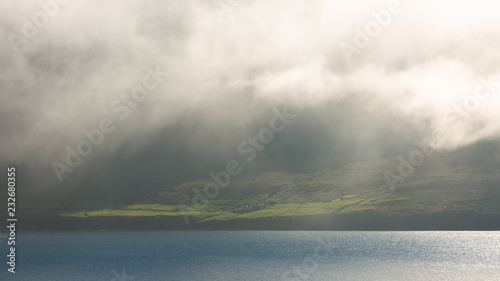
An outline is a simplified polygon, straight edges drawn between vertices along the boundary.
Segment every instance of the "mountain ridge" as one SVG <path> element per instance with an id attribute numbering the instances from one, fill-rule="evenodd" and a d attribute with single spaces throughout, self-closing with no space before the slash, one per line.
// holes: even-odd
<path id="1" fill-rule="evenodd" d="M 350 225 L 354 229 L 363 228 L 361 222 L 386 220 L 405 225 L 404 229 L 411 229 L 411 225 L 404 223 L 405 218 L 421 222 L 419 228 L 439 229 L 439 224 L 454 229 L 448 223 L 453 220 L 467 228 L 482 220 L 484 227 L 500 228 L 500 173 L 499 142 L 482 142 L 454 151 L 436 152 L 426 158 L 422 164 L 413 166 L 414 172 L 402 176 L 399 168 L 408 168 L 408 156 L 400 155 L 385 159 L 357 162 L 335 169 L 329 169 L 307 174 L 292 174 L 281 172 L 271 172 L 233 178 L 226 187 L 217 189 L 212 184 L 209 189 L 204 188 L 214 180 L 210 178 L 181 184 L 172 188 L 166 188 L 146 194 L 144 198 L 132 204 L 95 209 L 91 208 L 55 210 L 50 218 L 49 224 L 55 224 L 59 221 L 64 221 L 70 225 L 76 221 L 84 222 L 89 228 L 93 221 L 105 228 L 101 221 L 122 221 L 142 219 L 152 222 L 145 228 L 156 229 L 155 220 L 167 222 L 166 229 L 244 229 L 246 224 L 253 229 L 266 229 L 267 224 L 278 225 L 285 230 L 290 222 L 290 229 L 300 229 L 300 224 L 306 229 L 335 229 Z M 402 178 L 392 186 L 387 174 L 392 174 Z M 397 226 L 385 223 L 378 223 L 388 229 L 397 229 Z M 341 223 L 349 218 L 360 223 Z M 317 221 L 313 227 L 308 221 Z M 253 207 L 260 202 L 260 208 Z M 323 227 L 320 222 L 328 224 Z"/>

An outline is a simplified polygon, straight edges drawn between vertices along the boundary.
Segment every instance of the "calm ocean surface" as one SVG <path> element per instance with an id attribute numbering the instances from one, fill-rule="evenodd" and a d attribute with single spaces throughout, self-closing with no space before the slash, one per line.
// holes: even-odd
<path id="1" fill-rule="evenodd" d="M 101 280 L 107 281 L 186 280 L 420 280 L 500 280 L 500 232 L 337 232 L 237 231 L 159 232 L 19 232 L 17 238 L 17 258 L 16 275 L 7 273 L 6 257 L 7 247 L 5 238 L 1 238 L 3 272 L 0 273 L 0 280 L 44 281 L 49 280 L 74 281 Z"/>

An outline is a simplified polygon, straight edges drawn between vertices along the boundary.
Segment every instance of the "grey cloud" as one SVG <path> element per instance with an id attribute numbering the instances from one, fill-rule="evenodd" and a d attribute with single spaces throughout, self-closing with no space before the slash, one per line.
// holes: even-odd
<path id="1" fill-rule="evenodd" d="M 456 148 L 479 140 L 499 137 L 499 94 L 493 95 L 462 120 L 462 126 L 450 128 L 444 113 L 473 93 L 481 78 L 499 74 L 498 37 L 498 18 L 494 12 L 498 5 L 495 1 L 444 1 L 442 5 L 429 1 L 401 1 L 404 10 L 393 17 L 389 25 L 348 63 L 339 47 L 342 42 L 352 43 L 356 26 L 361 28 L 372 19 L 371 12 L 386 8 L 388 1 L 246 1 L 227 12 L 223 20 L 218 14 L 216 1 L 69 1 L 28 41 L 17 48 L 4 39 L 0 53 L 0 127 L 0 155 L 3 163 L 23 165 L 31 189 L 66 190 L 64 194 L 100 194 L 105 198 L 117 190 L 124 190 L 123 198 L 139 195 L 143 189 L 170 186 L 186 181 L 207 177 L 209 171 L 220 169 L 229 159 L 238 159 L 237 145 L 264 126 L 276 106 L 302 104 L 305 108 L 300 118 L 273 142 L 245 172 L 250 173 L 272 170 L 303 172 L 340 166 L 355 161 L 385 157 L 411 149 L 414 138 L 426 138 L 434 129 L 449 133 L 450 139 L 438 149 Z M 84 137 L 81 130 L 97 129 L 102 118 L 110 118 L 116 127 L 71 174 L 66 174 L 64 182 L 59 183 L 51 167 L 52 161 L 65 162 L 66 146 L 75 147 Z M 148 67 L 158 66 L 169 76 L 121 121 L 111 105 L 142 81 Z M 6 39 L 12 32 L 22 36 L 23 16 L 31 21 L 34 14 L 43 10 L 37 2 L 21 1 L 17 4 L 0 3 L 3 34 Z"/>

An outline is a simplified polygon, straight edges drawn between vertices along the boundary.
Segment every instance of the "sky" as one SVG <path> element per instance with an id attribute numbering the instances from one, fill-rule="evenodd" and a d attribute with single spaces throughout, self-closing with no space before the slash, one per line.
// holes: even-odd
<path id="1" fill-rule="evenodd" d="M 435 150 L 453 150 L 481 140 L 499 139 L 500 133 L 500 22 L 498 1 L 357 1 L 298 0 L 122 1 L 115 0 L 99 1 L 8 1 L 0 2 L 0 66 L 0 161 L 3 166 L 17 166 L 23 184 L 32 196 L 80 197 L 121 201 L 136 198 L 148 191 L 208 177 L 209 173 L 225 169 L 229 160 L 245 163 L 244 174 L 277 171 L 304 173 L 339 167 L 352 162 L 389 157 L 415 149 L 415 140 L 425 140 Z M 252 146 L 252 137 L 259 143 Z"/>

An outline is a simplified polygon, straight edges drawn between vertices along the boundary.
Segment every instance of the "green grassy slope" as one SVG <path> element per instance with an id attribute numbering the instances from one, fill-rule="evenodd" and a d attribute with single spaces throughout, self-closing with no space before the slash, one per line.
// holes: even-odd
<path id="1" fill-rule="evenodd" d="M 200 222 L 307 216 L 308 215 L 335 215 L 362 212 L 388 216 L 401 214 L 408 215 L 429 215 L 452 211 L 469 211 L 479 214 L 500 214 L 500 164 L 498 143 L 484 143 L 470 146 L 457 151 L 437 153 L 426 157 L 423 164 L 415 167 L 415 172 L 390 189 L 384 176 L 385 171 L 397 174 L 400 161 L 397 157 L 375 161 L 354 163 L 335 170 L 326 170 L 311 174 L 266 173 L 248 177 L 233 177 L 227 187 L 220 190 L 218 195 L 204 203 L 193 204 L 193 189 L 201 190 L 211 179 L 182 184 L 172 189 L 161 190 L 147 195 L 137 204 L 106 209 L 91 209 L 74 212 L 65 212 L 60 216 L 85 218 L 94 217 L 178 217 L 188 214 L 193 221 Z M 229 211 L 230 207 L 241 207 L 261 201 L 266 200 L 268 204 L 266 209 L 240 214 Z"/>

